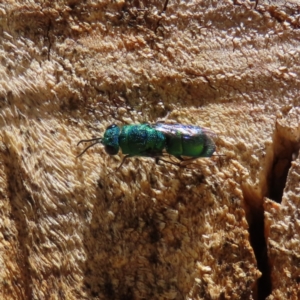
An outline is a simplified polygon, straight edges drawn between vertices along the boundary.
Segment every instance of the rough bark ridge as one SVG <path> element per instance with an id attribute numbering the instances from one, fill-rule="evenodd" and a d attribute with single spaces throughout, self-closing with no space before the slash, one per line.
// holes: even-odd
<path id="1" fill-rule="evenodd" d="M 0 299 L 260 299 L 299 299 L 299 142 L 300 138 L 299 103 L 299 6 L 296 1 L 273 2 L 221 1 L 74 1 L 10 1 L 0 4 L 0 124 L 1 128 L 0 183 L 1 192 L 0 243 Z M 75 147 L 79 139 L 102 136 L 109 123 L 124 124 L 155 121 L 169 113 L 170 120 L 211 128 L 217 135 L 218 154 L 226 155 L 198 161 L 195 169 L 184 169 L 166 164 L 156 165 L 151 158 L 132 158 L 116 173 L 123 156 L 109 157 L 101 145 L 91 148 L 83 157 L 75 158 L 83 148 Z"/>

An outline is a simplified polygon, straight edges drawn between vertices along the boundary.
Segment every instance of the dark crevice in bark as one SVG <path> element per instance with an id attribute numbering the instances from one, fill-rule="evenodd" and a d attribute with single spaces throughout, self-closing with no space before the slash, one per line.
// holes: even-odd
<path id="1" fill-rule="evenodd" d="M 257 266 L 262 275 L 257 281 L 256 294 L 255 300 L 265 300 L 272 292 L 271 268 L 268 256 L 267 241 L 265 234 L 264 212 L 263 199 L 254 199 L 257 194 L 248 190 L 243 190 L 249 228 L 250 242 L 254 252 L 257 262 Z M 288 173 L 295 155 L 299 150 L 299 143 L 294 143 L 275 133 L 273 140 L 273 162 L 270 169 L 269 174 L 265 174 L 268 179 L 268 187 L 266 196 L 267 196 L 274 201 L 281 203 L 288 176 Z"/>
<path id="2" fill-rule="evenodd" d="M 259 209 L 251 209 L 251 216 L 252 222 L 250 222 L 249 227 L 250 243 L 253 249 L 257 262 L 257 266 L 259 270 L 262 274 L 260 278 L 258 279 L 257 284 L 257 291 L 256 300 L 263 300 L 270 295 L 272 290 L 271 279 L 271 271 L 268 259 L 267 246 L 264 231 L 264 211 L 262 207 Z"/>
<path id="3" fill-rule="evenodd" d="M 278 203 L 281 203 L 289 171 L 291 167 L 292 161 L 296 158 L 295 154 L 299 152 L 299 144 L 290 141 L 281 136 L 275 135 L 273 140 L 274 144 L 274 155 L 273 164 L 270 176 L 269 189 L 269 198 Z"/>
<path id="4" fill-rule="evenodd" d="M 246 217 L 249 227 L 249 240 L 255 256 L 257 263 L 257 268 L 262 273 L 261 277 L 257 281 L 255 288 L 254 295 L 254 300 L 263 300 L 270 295 L 272 290 L 271 281 L 271 269 L 269 264 L 267 248 L 267 244 L 265 235 L 264 216 L 263 199 L 258 199 L 254 192 L 253 194 L 251 190 L 243 189 L 244 201 L 245 209 L 246 213 Z"/>

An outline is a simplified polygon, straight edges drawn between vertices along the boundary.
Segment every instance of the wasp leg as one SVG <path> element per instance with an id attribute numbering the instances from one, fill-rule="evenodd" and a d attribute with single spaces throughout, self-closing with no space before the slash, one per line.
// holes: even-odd
<path id="1" fill-rule="evenodd" d="M 162 154 L 155 157 L 155 160 L 158 165 L 159 161 L 164 161 L 162 162 L 168 163 L 174 165 L 178 167 L 181 167 L 181 163 L 184 159 L 182 157 L 178 156 L 179 157 L 175 156 L 172 156 L 167 153 L 162 153 Z M 163 159 L 162 157 L 166 157 L 167 156 L 170 160 Z M 177 159 L 178 161 L 174 160 Z"/>
<path id="2" fill-rule="evenodd" d="M 171 158 L 174 157 L 180 161 L 181 162 L 192 160 L 197 159 L 197 158 L 186 159 L 181 156 L 170 156 Z"/>
<path id="3" fill-rule="evenodd" d="M 159 164 L 159 160 L 163 160 L 160 158 L 163 156 L 170 156 L 166 153 L 162 152 L 163 153 L 153 153 L 150 155 L 149 156 L 153 157 L 155 160 L 155 164 L 159 165 L 157 164 Z"/>
<path id="4" fill-rule="evenodd" d="M 199 159 L 201 157 L 195 157 L 193 158 L 183 159 L 183 157 L 180 163 L 180 166 L 183 167 L 193 169 L 195 169 L 191 166 L 193 166 L 193 165 L 201 168 L 201 165 L 194 162 L 195 161 Z M 189 166 L 190 166 L 192 167 L 188 167 Z"/>
<path id="5" fill-rule="evenodd" d="M 166 123 L 167 119 L 169 118 L 170 112 L 171 111 L 167 112 L 166 116 L 161 119 L 158 119 L 156 123 Z"/>
<path id="6" fill-rule="evenodd" d="M 185 160 L 182 156 L 175 156 L 178 160 L 182 161 L 186 161 Z"/>
<path id="7" fill-rule="evenodd" d="M 224 157 L 225 156 L 226 158 L 226 155 L 217 154 L 213 154 L 212 157 L 218 157 L 216 164 L 220 167 L 224 166 L 223 165 L 223 161 L 225 160 L 221 159 L 220 158 L 220 157 Z"/>
<path id="8" fill-rule="evenodd" d="M 159 161 L 164 161 L 162 162 L 168 163 L 174 165 L 178 167 L 180 167 L 180 163 L 173 162 L 168 160 L 163 159 L 160 157 L 155 157 L 156 164 L 159 164 Z"/>
<path id="9" fill-rule="evenodd" d="M 159 157 L 155 157 L 154 160 L 155 158 L 155 164 L 157 164 L 158 166 L 159 162 Z"/>
<path id="10" fill-rule="evenodd" d="M 159 161 L 163 161 L 163 162 L 171 164 L 181 168 L 192 169 L 194 168 L 190 167 L 187 166 L 191 165 L 194 165 L 199 167 L 199 165 L 195 164 L 194 161 L 198 159 L 199 159 L 199 157 L 195 158 L 184 159 L 183 157 L 179 156 L 172 156 L 168 155 L 171 159 L 174 158 L 176 158 L 179 162 L 172 161 L 161 158 L 161 156 L 159 156 L 155 157 L 155 160 L 158 165 Z M 167 156 L 167 154 L 164 155 Z"/>
<path id="11" fill-rule="evenodd" d="M 193 161 L 198 159 L 200 157 L 194 158 L 190 158 L 186 159 L 181 156 L 172 156 L 168 155 L 171 159 L 172 161 L 172 158 L 176 158 L 179 162 L 171 161 L 164 160 L 159 157 L 158 158 L 163 161 L 171 164 L 174 165 L 179 166 L 177 167 L 187 168 L 188 165 L 193 164 Z"/>
<path id="12" fill-rule="evenodd" d="M 116 171 L 119 171 L 122 166 L 127 158 L 132 156 L 128 154 L 129 155 L 124 156 L 124 157 L 121 163 L 117 169 Z"/>

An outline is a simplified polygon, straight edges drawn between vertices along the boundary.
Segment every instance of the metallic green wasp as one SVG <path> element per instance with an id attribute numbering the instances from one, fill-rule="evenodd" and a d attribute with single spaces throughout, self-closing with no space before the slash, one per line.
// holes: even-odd
<path id="1" fill-rule="evenodd" d="M 85 153 L 91 147 L 98 143 L 104 144 L 106 152 L 110 155 L 116 155 L 120 148 L 125 156 L 118 169 L 122 166 L 127 157 L 140 156 L 156 158 L 157 164 L 159 160 L 179 166 L 184 166 L 196 159 L 202 157 L 211 157 L 215 151 L 216 147 L 213 138 L 215 135 L 211 130 L 192 125 L 173 124 L 163 123 L 150 124 L 128 125 L 120 127 L 114 124 L 109 126 L 106 130 L 103 137 L 79 141 L 78 145 L 84 142 L 94 142 L 85 149 L 78 157 Z M 166 155 L 175 157 L 180 162 L 175 162 L 163 159 Z"/>

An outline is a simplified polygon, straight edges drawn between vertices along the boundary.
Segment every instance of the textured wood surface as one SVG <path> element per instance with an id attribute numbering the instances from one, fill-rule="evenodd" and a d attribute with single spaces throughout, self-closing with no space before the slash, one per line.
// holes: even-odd
<path id="1" fill-rule="evenodd" d="M 0 4 L 0 165 L 0 266 L 0 299 L 265 299 L 299 299 L 299 293 L 299 149 L 300 131 L 299 108 L 299 6 L 298 1 L 208 1 L 44 1 L 40 3 L 15 1 Z M 102 136 L 107 125 L 153 122 L 168 115 L 169 120 L 207 127 L 215 131 L 218 154 L 225 155 L 199 160 L 195 169 L 184 169 L 165 164 L 157 165 L 151 158 L 131 158 L 116 172 L 123 156 L 109 157 L 100 144 L 92 148 L 80 158 L 75 158 L 84 148 L 75 146 L 80 139 Z"/>

